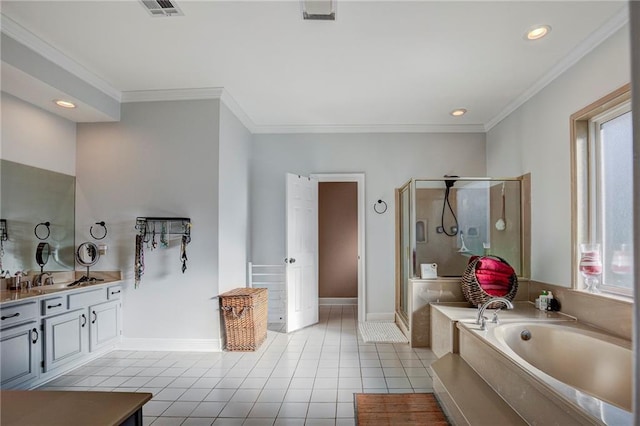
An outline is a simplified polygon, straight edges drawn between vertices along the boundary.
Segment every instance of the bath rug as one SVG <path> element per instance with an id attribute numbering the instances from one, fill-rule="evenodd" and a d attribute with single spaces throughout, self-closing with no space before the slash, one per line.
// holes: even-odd
<path id="1" fill-rule="evenodd" d="M 413 425 L 430 426 L 445 426 L 449 423 L 434 395 L 430 393 L 392 394 L 378 394 L 354 393 L 356 425 L 361 426 L 404 425 L 409 426 Z"/>
<path id="2" fill-rule="evenodd" d="M 365 343 L 408 343 L 408 340 L 395 323 L 389 322 L 359 322 L 359 330 L 362 338 Z"/>

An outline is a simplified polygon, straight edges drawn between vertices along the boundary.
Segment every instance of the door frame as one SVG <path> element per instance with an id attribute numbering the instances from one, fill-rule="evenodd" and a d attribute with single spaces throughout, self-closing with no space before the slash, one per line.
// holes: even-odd
<path id="1" fill-rule="evenodd" d="M 364 322 L 366 318 L 366 282 L 365 275 L 366 271 L 365 242 L 365 173 L 316 173 L 309 176 L 317 179 L 318 183 L 327 182 L 357 182 L 357 199 L 358 221 L 358 253 L 359 257 L 358 262 L 358 305 L 358 321 Z"/>

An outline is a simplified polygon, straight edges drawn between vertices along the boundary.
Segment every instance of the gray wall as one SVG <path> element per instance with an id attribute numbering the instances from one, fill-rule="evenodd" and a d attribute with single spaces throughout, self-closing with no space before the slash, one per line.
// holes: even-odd
<path id="1" fill-rule="evenodd" d="M 246 271 L 249 247 L 249 166 L 252 135 L 227 107 L 224 103 L 220 103 L 220 110 L 219 177 L 219 238 L 218 242 L 219 248 L 219 293 L 246 285 Z"/>
<path id="2" fill-rule="evenodd" d="M 94 221 L 105 220 L 110 233 L 104 241 L 109 245 L 109 251 L 94 268 L 102 270 L 122 270 L 125 281 L 132 285 L 124 285 L 123 333 L 125 347 L 145 349 L 155 339 L 161 339 L 175 349 L 180 349 L 183 339 L 194 339 L 190 344 L 201 341 L 203 348 L 213 349 L 219 342 L 219 320 L 217 310 L 218 278 L 218 177 L 219 100 L 123 103 L 121 122 L 114 123 L 79 124 L 77 135 L 77 176 L 76 243 L 89 240 L 89 227 Z M 187 273 L 181 274 L 178 239 L 166 249 L 145 250 L 145 273 L 138 289 L 133 288 L 135 221 L 137 216 L 168 216 L 191 217 L 193 224 L 192 241 L 187 250 L 189 259 Z"/>
<path id="3" fill-rule="evenodd" d="M 447 173 L 465 176 L 485 176 L 485 134 L 281 134 L 277 135 L 254 135 L 251 174 L 251 196 L 252 262 L 264 264 L 282 264 L 285 253 L 285 173 L 289 172 L 304 175 L 315 173 L 365 173 L 366 237 L 366 310 L 369 319 L 393 318 L 395 294 L 394 285 L 395 221 L 394 190 L 412 177 L 440 177 Z M 390 208 L 384 215 L 373 213 L 373 203 L 379 199 L 385 200 Z"/>
<path id="4" fill-rule="evenodd" d="M 629 38 L 629 27 L 625 26 L 582 59 L 487 133 L 487 173 L 492 176 L 510 176 L 531 173 L 531 213 L 532 217 L 531 266 L 531 279 L 571 288 L 571 197 L 570 134 L 569 117 L 579 110 L 630 81 Z"/>

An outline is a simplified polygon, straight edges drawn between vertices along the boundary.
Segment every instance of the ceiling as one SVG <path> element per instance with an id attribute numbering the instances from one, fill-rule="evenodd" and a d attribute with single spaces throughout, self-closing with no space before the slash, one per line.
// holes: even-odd
<path id="1" fill-rule="evenodd" d="M 138 91 L 223 88 L 229 100 L 244 113 L 244 121 L 253 132 L 306 131 L 485 131 L 625 23 L 627 4 L 623 1 L 467 1 L 338 1 L 335 21 L 303 21 L 298 1 L 175 1 L 185 15 L 174 17 L 152 17 L 139 1 L 1 1 L 2 14 L 78 64 L 118 98 L 135 100 Z M 524 40 L 524 32 L 535 24 L 548 24 L 553 28 L 548 37 L 535 42 Z M 449 114 L 454 108 L 467 108 L 468 114 L 457 118 Z"/>

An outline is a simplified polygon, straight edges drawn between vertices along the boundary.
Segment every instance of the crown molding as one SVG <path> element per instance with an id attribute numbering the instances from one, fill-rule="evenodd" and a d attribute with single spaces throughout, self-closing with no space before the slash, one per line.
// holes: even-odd
<path id="1" fill-rule="evenodd" d="M 404 125 L 292 125 L 274 126 L 256 125 L 251 133 L 258 134 L 285 134 L 308 133 L 485 133 L 484 125 L 480 124 L 456 125 L 433 125 L 408 124 Z"/>
<path id="2" fill-rule="evenodd" d="M 252 119 L 248 116 L 244 110 L 236 101 L 231 95 L 228 90 L 223 90 L 221 100 L 244 126 L 248 129 L 250 133 L 254 134 L 256 126 Z"/>
<path id="3" fill-rule="evenodd" d="M 142 102 L 169 101 L 194 100 L 217 99 L 224 103 L 250 132 L 254 133 L 255 124 L 229 92 L 229 91 L 221 87 L 213 87 L 211 88 L 174 89 L 164 90 L 126 91 L 122 93 L 121 103 Z"/>
<path id="4" fill-rule="evenodd" d="M 573 49 L 569 54 L 560 61 L 546 73 L 534 84 L 508 105 L 493 118 L 484 125 L 484 131 L 487 132 L 542 90 L 558 77 L 569 69 L 585 56 L 629 22 L 629 15 L 627 6 L 623 8 L 602 26 L 593 32 Z"/>
<path id="5" fill-rule="evenodd" d="M 126 91 L 122 92 L 121 103 L 141 102 L 170 101 L 190 100 L 221 99 L 223 94 L 224 89 L 219 87 L 213 87 L 211 88 L 172 89 L 160 90 L 152 90 Z"/>
<path id="6" fill-rule="evenodd" d="M 120 101 L 121 97 L 121 93 L 107 82 L 78 63 L 25 28 L 0 12 L 0 31 L 30 49 L 57 65 L 116 100 Z"/>

